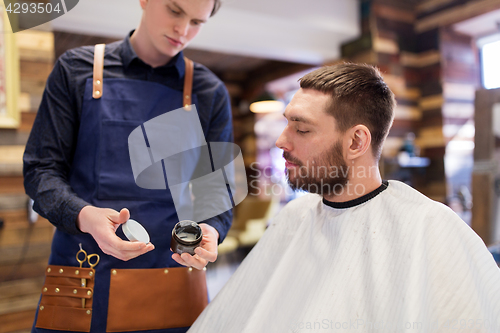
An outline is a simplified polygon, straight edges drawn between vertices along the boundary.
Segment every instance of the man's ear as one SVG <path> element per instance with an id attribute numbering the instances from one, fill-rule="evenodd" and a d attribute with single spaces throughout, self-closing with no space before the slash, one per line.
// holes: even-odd
<path id="1" fill-rule="evenodd" d="M 347 158 L 353 160 L 364 155 L 364 154 L 368 152 L 371 147 L 371 133 L 368 128 L 364 125 L 359 124 L 353 127 L 346 133 L 348 136 L 348 140 L 349 146 L 347 150 Z"/>
<path id="2" fill-rule="evenodd" d="M 139 0 L 140 2 L 141 8 L 144 10 L 145 9 L 148 2 L 148 0 Z"/>

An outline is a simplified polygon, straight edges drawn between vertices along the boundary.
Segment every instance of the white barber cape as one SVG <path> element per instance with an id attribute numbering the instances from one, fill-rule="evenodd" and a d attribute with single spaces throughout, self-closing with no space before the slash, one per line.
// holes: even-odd
<path id="1" fill-rule="evenodd" d="M 200 316 L 189 331 L 206 333 L 327 332 L 500 332 L 500 271 L 481 239 L 450 209 L 444 205 L 433 201 L 401 182 L 389 181 L 373 192 L 359 199 L 331 207 L 319 195 L 308 194 L 289 203 L 275 218 L 264 235 L 225 286 Z"/>

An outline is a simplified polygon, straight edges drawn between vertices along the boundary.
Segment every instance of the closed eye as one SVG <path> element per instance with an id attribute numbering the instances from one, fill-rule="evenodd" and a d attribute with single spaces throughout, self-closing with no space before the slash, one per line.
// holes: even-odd
<path id="1" fill-rule="evenodd" d="M 310 132 L 308 131 L 303 131 L 297 130 L 297 134 L 298 133 L 302 135 Z"/>
<path id="2" fill-rule="evenodd" d="M 169 10 L 173 15 L 178 16 L 182 13 L 181 12 L 173 9 L 170 7 L 168 7 Z"/>

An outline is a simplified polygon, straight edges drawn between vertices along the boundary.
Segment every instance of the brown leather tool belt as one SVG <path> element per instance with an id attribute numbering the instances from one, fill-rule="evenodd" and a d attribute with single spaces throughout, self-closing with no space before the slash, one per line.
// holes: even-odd
<path id="1" fill-rule="evenodd" d="M 198 270 L 185 267 L 177 268 L 141 269 L 111 269 L 110 276 L 109 301 L 107 319 L 107 332 L 113 332 L 136 331 L 185 327 L 191 326 L 207 305 L 208 300 L 205 270 Z M 36 327 L 45 329 L 84 332 L 90 332 L 92 315 L 92 304 L 94 293 L 94 283 L 95 275 L 93 269 L 67 266 L 51 266 L 46 269 L 46 278 L 42 291 L 42 297 L 40 302 Z M 85 279 L 85 287 L 82 287 L 82 279 Z"/>
<path id="2" fill-rule="evenodd" d="M 91 323 L 94 280 L 95 276 L 93 269 L 67 266 L 59 266 L 49 265 L 46 270 L 46 276 L 44 285 L 42 288 L 42 295 L 38 311 L 36 327 L 48 329 L 85 332 L 89 332 Z M 82 283 L 83 278 L 85 281 L 84 287 Z"/>
<path id="3" fill-rule="evenodd" d="M 205 270 L 198 270 L 185 267 L 177 268 L 143 269 L 111 269 L 107 326 L 107 332 L 117 332 L 174 328 L 191 326 L 207 305 L 208 301 Z"/>

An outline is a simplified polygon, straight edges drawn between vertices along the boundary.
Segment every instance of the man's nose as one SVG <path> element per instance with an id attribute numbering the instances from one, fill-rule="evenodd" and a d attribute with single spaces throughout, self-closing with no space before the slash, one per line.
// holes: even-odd
<path id="1" fill-rule="evenodd" d="M 279 148 L 286 151 L 289 151 L 291 147 L 288 139 L 287 138 L 287 133 L 286 135 L 287 129 L 289 127 L 286 127 L 281 134 L 277 140 L 275 144 Z"/>
<path id="2" fill-rule="evenodd" d="M 175 29 L 177 33 L 181 36 L 186 36 L 188 32 L 189 28 L 189 21 L 185 20 L 179 20 L 181 21 L 177 22 Z"/>

